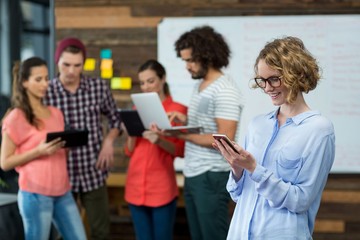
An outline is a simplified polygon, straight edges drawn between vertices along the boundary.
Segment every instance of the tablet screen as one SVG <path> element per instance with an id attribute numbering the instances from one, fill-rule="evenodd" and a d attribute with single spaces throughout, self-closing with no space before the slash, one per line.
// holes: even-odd
<path id="1" fill-rule="evenodd" d="M 88 135 L 89 131 L 86 129 L 70 129 L 72 130 L 67 130 L 59 132 L 49 132 L 47 135 L 46 142 L 48 142 L 60 137 L 62 140 L 66 142 L 64 146 L 65 148 L 72 147 L 76 147 L 86 145 L 88 141 Z"/>
<path id="2" fill-rule="evenodd" d="M 137 110 L 129 109 L 118 109 L 121 119 L 125 126 L 128 134 L 130 136 L 142 136 L 142 134 L 145 130 Z"/>

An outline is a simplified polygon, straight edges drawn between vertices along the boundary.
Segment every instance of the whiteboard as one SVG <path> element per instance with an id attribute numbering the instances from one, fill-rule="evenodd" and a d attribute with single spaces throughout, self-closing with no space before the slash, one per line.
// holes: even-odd
<path id="1" fill-rule="evenodd" d="M 271 111 L 275 109 L 267 95 L 261 93 L 260 89 L 254 90 L 249 88 L 249 79 L 254 77 L 253 65 L 260 50 L 264 47 L 265 43 L 279 37 L 288 36 L 295 36 L 301 38 L 308 49 L 318 60 L 322 71 L 322 79 L 316 89 L 305 95 L 306 101 L 313 110 L 318 110 L 334 123 L 336 138 L 336 153 L 332 173 L 360 173 L 360 15 L 314 15 L 312 16 L 262 16 L 240 17 L 202 17 L 180 18 L 164 18 L 158 26 L 158 60 L 165 66 L 171 93 L 175 101 L 188 105 L 195 80 L 192 80 L 190 74 L 186 71 L 184 62 L 176 56 L 174 44 L 181 34 L 198 26 L 209 25 L 224 36 L 228 43 L 232 52 L 229 67 L 223 70 L 235 79 L 245 99 L 245 106 L 241 120 L 240 137 L 236 141 L 243 145 L 244 136 L 249 122 L 254 116 Z"/>

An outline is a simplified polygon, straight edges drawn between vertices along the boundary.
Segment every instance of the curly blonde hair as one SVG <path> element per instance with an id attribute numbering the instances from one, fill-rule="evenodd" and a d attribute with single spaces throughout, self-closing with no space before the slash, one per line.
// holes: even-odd
<path id="1" fill-rule="evenodd" d="M 258 74 L 258 64 L 260 60 L 264 60 L 267 65 L 271 68 L 278 71 L 282 77 L 282 84 L 289 89 L 289 94 L 287 97 L 287 101 L 292 104 L 296 99 L 299 92 L 303 92 L 307 93 L 316 88 L 317 84 L 320 79 L 320 70 L 317 61 L 305 47 L 303 42 L 299 38 L 288 36 L 283 38 L 273 40 L 272 42 L 268 42 L 260 52 L 256 60 L 254 67 L 255 73 Z"/>

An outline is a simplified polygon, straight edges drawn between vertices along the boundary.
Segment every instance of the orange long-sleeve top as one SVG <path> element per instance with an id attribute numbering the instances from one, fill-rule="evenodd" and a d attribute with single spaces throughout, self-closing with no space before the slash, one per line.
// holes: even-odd
<path id="1" fill-rule="evenodd" d="M 165 138 L 175 144 L 175 155 L 172 155 L 161 148 L 157 145 L 141 137 L 137 137 L 134 149 L 131 153 L 125 145 L 125 154 L 131 157 L 128 168 L 125 187 L 125 200 L 129 203 L 136 205 L 140 205 L 152 207 L 156 207 L 164 205 L 173 200 L 179 193 L 176 181 L 176 176 L 173 164 L 175 157 L 182 157 L 184 153 L 184 148 L 185 142 L 176 138 L 168 137 Z M 166 112 L 177 111 L 187 115 L 187 107 L 172 100 L 172 99 L 169 95 L 162 103 Z"/>

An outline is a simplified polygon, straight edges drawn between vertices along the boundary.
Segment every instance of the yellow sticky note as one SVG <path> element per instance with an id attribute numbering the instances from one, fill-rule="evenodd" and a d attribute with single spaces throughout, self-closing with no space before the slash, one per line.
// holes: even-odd
<path id="1" fill-rule="evenodd" d="M 113 77 L 113 69 L 102 69 L 101 72 L 101 78 L 109 79 Z"/>
<path id="2" fill-rule="evenodd" d="M 111 59 L 103 59 L 101 60 L 101 64 L 100 68 L 101 70 L 105 70 L 112 69 L 113 67 L 113 60 Z"/>
<path id="3" fill-rule="evenodd" d="M 84 71 L 93 71 L 95 70 L 96 60 L 95 58 L 86 58 L 84 65 Z"/>
<path id="4" fill-rule="evenodd" d="M 115 77 L 111 79 L 111 89 L 116 89 L 127 90 L 131 89 L 132 85 L 132 79 L 129 77 Z"/>

